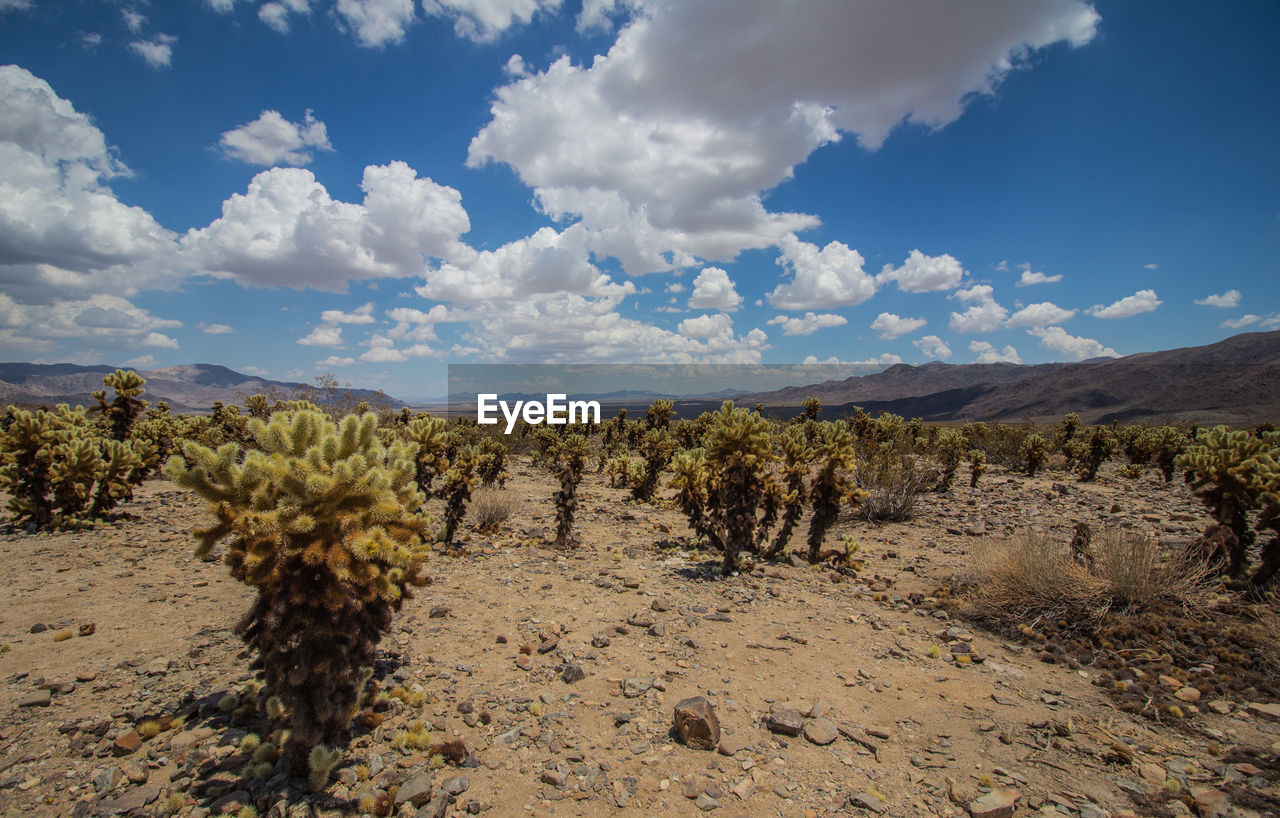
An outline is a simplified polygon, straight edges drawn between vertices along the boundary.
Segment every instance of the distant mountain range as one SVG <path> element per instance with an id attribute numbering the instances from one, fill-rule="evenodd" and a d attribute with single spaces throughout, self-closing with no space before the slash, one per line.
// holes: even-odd
<path id="1" fill-rule="evenodd" d="M 315 387 L 302 383 L 270 380 L 240 373 L 223 366 L 211 364 L 194 364 L 138 371 L 146 380 L 144 398 L 154 403 L 163 399 L 177 412 L 207 411 L 214 402 L 237 403 L 245 396 L 259 393 L 291 395 Z M 103 388 L 102 377 L 115 371 L 116 367 L 61 364 L 0 363 L 0 404 L 45 405 L 51 406 L 60 403 L 97 405 L 90 393 Z M 358 400 L 371 398 L 377 395 L 376 391 L 363 389 L 342 389 Z"/>
<path id="2" fill-rule="evenodd" d="M 733 397 L 740 406 L 761 403 L 783 415 L 812 395 L 823 401 L 823 418 L 837 417 L 857 405 L 874 414 L 887 411 L 933 421 L 1053 419 L 1075 411 L 1088 423 L 1169 421 L 1253 425 L 1267 421 L 1280 424 L 1280 331 L 1238 335 L 1211 345 L 1080 362 L 1033 365 L 1009 364 L 953 364 L 895 365 L 879 373 L 761 393 L 743 392 L 676 396 L 676 413 L 683 418 L 716 406 L 723 397 Z M 208 363 L 143 370 L 149 401 L 165 400 L 177 411 L 206 411 L 215 400 L 230 404 L 254 393 L 290 393 L 314 387 L 302 383 L 267 380 Z M 91 392 L 102 387 L 102 377 L 115 367 L 53 364 L 0 363 L 0 404 L 92 404 Z M 640 412 L 659 394 L 640 390 L 630 390 L 595 397 L 611 407 L 634 404 Z M 370 390 L 346 389 L 357 401 L 378 395 Z"/>
<path id="3" fill-rule="evenodd" d="M 1252 425 L 1263 422 L 1280 422 L 1280 331 L 1241 334 L 1210 345 L 1081 362 L 1026 365 L 1004 363 L 952 365 L 936 362 L 918 366 L 896 365 L 876 374 L 775 391 L 742 395 L 737 401 L 745 406 L 760 402 L 769 407 L 794 407 L 810 395 L 823 402 L 823 417 L 835 417 L 857 405 L 874 414 L 886 411 L 927 420 L 1052 419 L 1076 411 L 1086 423 L 1171 421 Z"/>

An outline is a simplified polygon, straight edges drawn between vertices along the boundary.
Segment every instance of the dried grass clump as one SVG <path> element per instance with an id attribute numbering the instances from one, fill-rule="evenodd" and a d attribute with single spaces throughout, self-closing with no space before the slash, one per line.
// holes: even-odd
<path id="1" fill-rule="evenodd" d="M 974 550 L 973 612 L 981 620 L 1009 625 L 1025 624 L 1040 618 L 1079 621 L 1097 621 L 1106 611 L 1103 582 L 1090 573 L 1086 565 L 1073 559 L 1066 544 L 1054 541 L 1042 532 L 1026 531 L 1010 541 L 984 541 Z"/>
<path id="2" fill-rule="evenodd" d="M 1093 574 L 1104 582 L 1110 609 L 1132 611 L 1149 609 L 1162 603 L 1168 603 L 1186 608 L 1202 608 L 1207 602 L 1206 581 L 1217 567 L 1186 549 L 1176 550 L 1167 555 L 1163 554 L 1157 541 L 1149 535 L 1131 531 L 1106 531 L 1093 544 Z"/>
<path id="3" fill-rule="evenodd" d="M 1092 630 L 1110 614 L 1126 615 L 1164 605 L 1201 608 L 1209 595 L 1204 582 L 1214 569 L 1185 550 L 1163 555 L 1156 540 L 1137 532 L 1105 531 L 1084 554 L 1074 553 L 1069 545 L 1040 532 L 1026 531 L 1011 541 L 988 541 L 975 550 L 975 574 L 972 579 L 973 613 L 982 620 L 1013 627 L 1039 619 L 1064 620 Z"/>
<path id="4" fill-rule="evenodd" d="M 496 532 L 514 513 L 516 502 L 514 495 L 509 490 L 493 487 L 482 487 L 474 492 L 469 509 L 469 515 L 472 523 L 480 532 Z"/>

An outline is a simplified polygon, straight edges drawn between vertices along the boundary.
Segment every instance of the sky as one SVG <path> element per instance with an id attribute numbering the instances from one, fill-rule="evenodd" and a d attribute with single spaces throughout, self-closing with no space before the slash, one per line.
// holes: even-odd
<path id="1" fill-rule="evenodd" d="M 309 381 L 323 374 L 406 399 L 442 393 L 449 363 L 769 363 L 873 364 L 1071 361 L 1210 343 L 1238 333 L 1280 329 L 1280 4 L 1160 3 L 998 0 L 288 0 L 0 0 L 0 360 L 154 367 L 211 362 L 270 378 Z"/>

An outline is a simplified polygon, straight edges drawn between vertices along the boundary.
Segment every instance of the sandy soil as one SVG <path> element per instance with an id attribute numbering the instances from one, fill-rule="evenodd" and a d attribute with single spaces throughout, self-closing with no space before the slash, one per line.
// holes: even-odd
<path id="1" fill-rule="evenodd" d="M 132 519 L 87 532 L 0 535 L 0 807 L 7 815 L 171 814 L 239 813 L 247 804 L 261 815 L 354 815 L 382 795 L 394 815 L 1271 815 L 1278 794 L 1280 723 L 1248 701 L 1188 703 L 1187 718 L 1175 724 L 1120 710 L 1096 672 L 1040 661 L 1034 649 L 948 617 L 929 596 L 971 565 L 979 541 L 1036 526 L 1068 539 L 1073 524 L 1138 527 L 1162 537 L 1190 537 L 1206 522 L 1183 485 L 1161 486 L 1154 475 L 1123 482 L 1108 468 L 1096 484 L 1077 483 L 1061 473 L 1027 478 L 993 468 L 976 491 L 965 487 L 923 498 L 916 520 L 876 526 L 847 517 L 828 536 L 853 533 L 864 547 L 867 564 L 856 578 L 801 564 L 762 564 L 726 580 L 713 571 L 718 555 L 692 548 L 684 518 L 668 504 L 638 506 L 589 474 L 581 490 L 580 546 L 569 553 L 545 544 L 542 531 L 553 529 L 555 485 L 547 472 L 514 465 L 509 487 L 516 511 L 498 534 L 466 533 L 465 552 L 432 563 L 434 582 L 406 606 L 383 645 L 385 681 L 426 694 L 420 707 L 395 702 L 374 729 L 358 727 L 331 786 L 322 794 L 276 774 L 267 781 L 247 776 L 247 757 L 237 749 L 241 738 L 258 723 L 242 714 L 230 718 L 217 707 L 226 693 L 245 690 L 249 656 L 233 631 L 252 594 L 221 566 L 194 557 L 188 531 L 206 518 L 195 497 L 161 479 L 149 482 L 126 508 Z M 704 695 L 714 706 L 723 730 L 720 752 L 690 749 L 671 738 L 673 708 L 681 698 Z M 421 719 L 440 737 L 466 742 L 470 760 L 433 771 L 425 751 L 397 749 L 396 732 Z M 811 738 L 772 733 L 765 716 L 788 708 L 805 715 Z M 148 717 L 185 715 L 185 724 L 133 745 L 132 730 Z M 577 663 L 586 676 L 571 684 L 561 674 Z M 953 662 L 950 644 L 982 660 Z"/>

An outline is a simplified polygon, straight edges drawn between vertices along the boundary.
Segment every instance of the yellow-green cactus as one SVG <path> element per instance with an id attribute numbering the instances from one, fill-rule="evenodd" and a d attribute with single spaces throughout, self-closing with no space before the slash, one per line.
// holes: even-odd
<path id="1" fill-rule="evenodd" d="M 1192 474 L 1191 489 L 1230 536 L 1226 538 L 1225 547 L 1229 575 L 1240 578 L 1245 569 L 1248 549 L 1255 538 L 1248 521 L 1248 513 L 1257 508 L 1274 471 L 1274 434 L 1265 439 L 1253 436 L 1244 431 L 1234 431 L 1222 425 L 1200 435 L 1198 443 L 1176 459 L 1176 467 Z"/>
<path id="2" fill-rule="evenodd" d="M 643 471 L 638 479 L 632 481 L 632 494 L 634 499 L 643 502 L 648 502 L 652 500 L 659 484 L 659 479 L 662 471 L 668 464 L 675 448 L 675 442 L 664 428 L 653 428 L 645 432 L 639 443 L 639 453 L 643 460 Z"/>
<path id="3" fill-rule="evenodd" d="M 674 404 L 673 400 L 665 399 L 656 399 L 649 408 L 646 413 L 646 417 L 648 428 L 653 429 L 660 429 L 664 430 L 668 429 Z"/>
<path id="4" fill-rule="evenodd" d="M 244 452 L 233 442 L 214 450 L 190 441 L 164 470 L 176 484 L 191 489 L 207 501 L 215 523 L 195 531 L 198 555 L 205 555 L 220 541 L 227 540 L 224 558 L 233 576 L 256 589 L 257 598 L 238 630 L 257 655 L 253 665 L 264 670 L 267 691 L 281 700 L 291 731 L 283 749 L 286 762 L 295 773 L 318 770 L 307 762 L 313 748 L 337 746 L 356 709 L 364 679 L 362 669 L 373 665 L 377 643 L 413 587 L 425 584 L 426 539 L 434 521 L 420 512 L 423 499 L 414 479 L 416 445 L 400 441 L 387 448 L 378 440 L 376 415 L 346 416 L 338 426 L 311 404 L 293 404 L 267 421 L 249 421 L 258 448 Z"/>
<path id="5" fill-rule="evenodd" d="M 457 449 L 442 477 L 443 485 L 439 493 L 446 503 L 443 536 L 443 543 L 452 546 L 457 529 L 464 517 L 473 492 L 477 485 L 476 464 L 478 453 L 475 447 L 467 446 Z"/>
<path id="6" fill-rule="evenodd" d="M 448 467 L 444 454 L 447 434 L 446 430 L 447 424 L 444 419 L 427 415 L 411 419 L 406 428 L 406 433 L 409 440 L 417 444 L 417 450 L 415 466 L 415 479 L 420 490 L 428 497 L 432 497 L 432 482 Z"/>
<path id="7" fill-rule="evenodd" d="M 575 511 L 578 505 L 577 496 L 577 489 L 582 476 L 589 450 L 586 438 L 578 433 L 565 438 L 559 445 L 557 456 L 560 466 L 557 473 L 560 489 L 555 493 L 554 498 L 557 509 L 557 521 L 556 544 L 562 547 L 569 546 Z"/>
<path id="8" fill-rule="evenodd" d="M 1047 440 L 1039 434 L 1031 433 L 1025 438 L 1022 444 L 1020 452 L 1022 456 L 1026 472 L 1029 477 L 1033 477 L 1047 463 L 1049 456 L 1049 445 Z"/>
<path id="9" fill-rule="evenodd" d="M 113 389 L 115 397 L 109 404 L 106 400 L 106 389 L 100 390 L 91 393 L 99 405 L 92 410 L 102 413 L 109 423 L 111 435 L 114 439 L 122 441 L 127 439 L 133 423 L 148 405 L 148 402 L 139 398 L 144 392 L 145 379 L 132 370 L 117 369 L 114 373 L 105 376 L 103 380 L 104 386 Z"/>
<path id="10" fill-rule="evenodd" d="M 933 444 L 934 454 L 940 465 L 940 477 L 938 491 L 946 491 L 950 489 L 954 481 L 955 473 L 964 455 L 967 442 L 964 436 L 959 429 L 952 427 L 940 427 L 935 434 Z"/>
<path id="11" fill-rule="evenodd" d="M 973 449 L 969 451 L 968 457 L 970 466 L 970 488 L 976 488 L 979 480 L 986 470 L 986 459 L 985 452 L 979 449 Z"/>
<path id="12" fill-rule="evenodd" d="M 779 529 L 764 556 L 777 557 L 783 553 L 803 512 L 804 505 L 808 498 L 808 490 L 804 482 L 810 473 L 813 451 L 799 427 L 791 426 L 773 438 L 781 455 L 783 484 L 780 493 L 780 503 L 783 509 Z"/>
<path id="13" fill-rule="evenodd" d="M 814 460 L 819 465 L 808 492 L 813 510 L 807 537 L 809 562 L 817 563 L 826 532 L 837 519 L 842 501 L 853 507 L 867 496 L 867 492 L 856 487 L 852 480 L 852 472 L 855 466 L 854 438 L 846 423 L 824 423 L 813 450 Z"/>
<path id="14" fill-rule="evenodd" d="M 705 438 L 705 453 L 708 475 L 708 496 L 713 515 L 712 520 L 723 532 L 721 537 L 724 552 L 723 569 L 725 574 L 737 570 L 739 553 L 744 548 L 752 548 L 757 541 L 757 510 L 761 505 L 766 492 L 767 466 L 773 459 L 769 422 L 759 415 L 742 408 L 735 408 L 732 401 L 726 401 L 714 416 Z"/>

